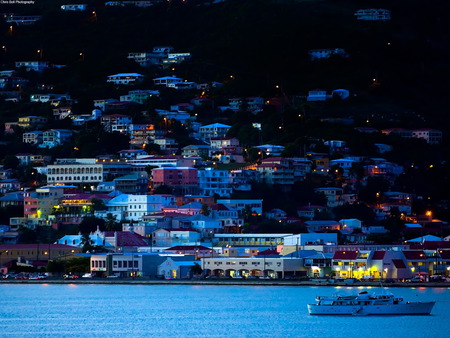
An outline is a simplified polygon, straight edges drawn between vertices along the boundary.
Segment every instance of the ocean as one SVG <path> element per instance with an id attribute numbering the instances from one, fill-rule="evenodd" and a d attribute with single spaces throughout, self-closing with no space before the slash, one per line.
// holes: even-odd
<path id="1" fill-rule="evenodd" d="M 189 285 L 60 284 L 0 284 L 0 337 L 348 337 L 415 337 L 446 337 L 450 329 L 448 315 L 450 308 L 450 288 L 386 288 L 386 292 L 391 292 L 408 300 L 437 300 L 431 316 L 310 316 L 307 311 L 306 303 L 313 303 L 316 295 L 353 294 L 363 289 L 355 287 L 257 286 Z M 380 288 L 364 288 L 371 292 Z"/>

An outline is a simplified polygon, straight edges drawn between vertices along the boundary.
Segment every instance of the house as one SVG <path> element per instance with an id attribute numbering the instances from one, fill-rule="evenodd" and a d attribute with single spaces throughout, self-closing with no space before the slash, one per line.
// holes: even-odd
<path id="1" fill-rule="evenodd" d="M 128 116 L 129 115 L 118 114 L 114 114 L 110 115 L 105 115 L 101 117 L 101 124 L 106 132 L 113 132 L 117 131 L 121 133 L 128 133 L 128 126 L 133 123 L 132 122 L 132 117 Z"/>
<path id="2" fill-rule="evenodd" d="M 333 48 L 329 49 L 313 49 L 308 51 L 308 54 L 311 61 L 319 60 L 324 59 L 328 59 L 335 56 L 344 57 L 348 57 L 347 53 L 344 49 L 340 48 Z"/>
<path id="3" fill-rule="evenodd" d="M 42 131 L 29 131 L 31 132 L 26 132 L 22 134 L 22 142 L 34 145 L 37 145 L 42 144 L 43 140 L 43 136 L 44 132 Z"/>
<path id="4" fill-rule="evenodd" d="M 232 188 L 230 184 L 229 172 L 226 170 L 216 170 L 213 168 L 206 168 L 198 170 L 198 184 L 201 194 L 208 196 L 213 196 L 216 194 L 222 197 L 229 197 L 232 192 Z"/>
<path id="5" fill-rule="evenodd" d="M 186 167 L 162 167 L 160 168 L 156 168 L 152 170 L 153 184 L 153 188 L 157 188 L 158 186 L 165 185 L 170 186 L 174 191 L 184 195 L 185 194 L 196 194 L 198 190 L 198 171 L 196 168 Z"/>
<path id="6" fill-rule="evenodd" d="M 61 145 L 66 142 L 69 141 L 72 136 L 72 131 L 67 129 L 52 129 L 43 132 L 42 144 L 39 144 L 38 148 L 53 148 L 57 146 Z"/>
<path id="7" fill-rule="evenodd" d="M 329 97 L 326 92 L 325 90 L 317 89 L 313 89 L 315 90 L 311 90 L 308 92 L 307 101 L 326 101 Z"/>
<path id="8" fill-rule="evenodd" d="M 309 232 L 326 232 L 332 230 L 339 230 L 341 229 L 341 225 L 340 223 L 333 220 L 307 220 L 309 221 L 305 221 L 306 226 Z"/>
<path id="9" fill-rule="evenodd" d="M 87 9 L 87 4 L 67 4 L 65 5 L 61 5 L 61 10 L 66 11 L 83 11 Z"/>
<path id="10" fill-rule="evenodd" d="M 128 124 L 128 132 L 130 136 L 130 145 L 137 147 L 142 148 L 142 146 L 146 144 L 150 144 L 154 139 L 164 136 L 165 131 L 163 130 L 156 129 L 153 124 Z"/>
<path id="11" fill-rule="evenodd" d="M 315 190 L 314 188 L 315 192 L 324 194 L 327 200 L 327 207 L 332 208 L 334 207 L 343 205 L 342 194 L 343 196 L 343 189 L 341 188 L 325 187 L 321 188 L 317 188 Z"/>
<path id="12" fill-rule="evenodd" d="M 143 172 L 140 174 L 131 174 L 119 177 L 113 180 L 114 184 L 114 190 L 119 191 L 125 194 L 144 194 L 148 192 L 148 178 L 147 173 Z"/>
<path id="13" fill-rule="evenodd" d="M 217 203 L 227 205 L 235 209 L 241 214 L 245 211 L 246 208 L 250 208 L 251 212 L 255 215 L 262 215 L 262 206 L 263 200 L 257 199 L 217 199 Z"/>
<path id="14" fill-rule="evenodd" d="M 150 98 L 159 96 L 159 91 L 157 90 L 131 90 L 133 91 L 129 91 L 127 95 L 124 95 L 120 96 L 120 101 L 123 102 L 134 102 L 140 104 L 145 104 L 148 100 Z"/>
<path id="15" fill-rule="evenodd" d="M 110 83 L 118 85 L 133 85 L 139 83 L 143 81 L 144 77 L 142 74 L 134 73 L 121 73 L 117 74 L 111 75 L 107 77 L 107 83 Z"/>
<path id="16" fill-rule="evenodd" d="M 25 116 L 23 117 L 19 117 L 18 120 L 18 126 L 25 129 L 37 129 L 41 128 L 47 123 L 48 119 L 44 117 L 36 116 Z"/>
<path id="17" fill-rule="evenodd" d="M 48 62 L 42 61 L 18 61 L 16 62 L 15 63 L 15 67 L 18 68 L 25 68 L 26 71 L 31 71 L 42 72 L 46 69 L 50 68 L 50 64 Z"/>
<path id="18" fill-rule="evenodd" d="M 3 196 L 0 197 L 0 207 L 5 207 L 9 205 L 14 206 L 23 207 L 24 205 L 24 197 L 23 192 L 10 192 L 12 193 L 7 193 Z"/>
<path id="19" fill-rule="evenodd" d="M 271 209 L 264 214 L 267 218 L 277 220 L 282 220 L 286 218 L 287 217 L 287 213 L 284 211 L 280 209 Z"/>
<path id="20" fill-rule="evenodd" d="M 198 85 L 196 82 L 193 82 L 185 80 L 186 81 L 180 82 L 176 82 L 170 83 L 166 86 L 169 88 L 178 89 L 176 90 L 191 89 L 196 89 Z"/>
<path id="21" fill-rule="evenodd" d="M 68 159 L 68 160 L 47 166 L 47 182 L 50 184 L 62 183 L 73 184 L 95 184 L 103 181 L 103 165 L 96 163 L 95 159 Z"/>
<path id="22" fill-rule="evenodd" d="M 228 131 L 231 127 L 231 126 L 219 123 L 215 123 L 213 124 L 207 125 L 200 127 L 200 134 L 202 139 L 206 141 L 208 141 L 213 138 L 221 137 L 225 137 Z"/>
<path id="23" fill-rule="evenodd" d="M 301 206 L 297 208 L 297 213 L 298 217 L 303 218 L 310 219 L 308 220 L 313 220 L 316 215 L 317 214 L 326 210 L 327 209 L 323 206 L 317 205 L 311 205 Z"/>
<path id="24" fill-rule="evenodd" d="M 350 233 L 356 230 L 360 230 L 362 227 L 362 223 L 360 220 L 356 219 L 342 219 L 338 222 L 341 224 L 341 228 L 342 232 L 345 232 Z"/>
<path id="25" fill-rule="evenodd" d="M 148 154 L 145 150 L 141 149 L 125 149 L 127 150 L 122 150 L 118 152 L 120 158 L 130 159 L 131 158 L 136 158 L 139 156 L 148 156 Z"/>
<path id="26" fill-rule="evenodd" d="M 159 146 L 162 153 L 167 154 L 171 154 L 175 155 L 178 151 L 179 150 L 178 146 L 178 142 L 173 138 L 165 137 L 161 138 L 157 138 L 152 142 L 155 144 Z"/>
<path id="27" fill-rule="evenodd" d="M 188 255 L 168 253 L 158 253 L 146 251 L 146 247 L 141 247 L 134 251 L 128 251 L 117 253 L 95 254 L 91 255 L 91 262 L 90 260 L 91 272 L 104 277 L 113 275 L 120 277 L 137 277 L 156 278 L 158 276 L 158 267 L 170 257 L 174 262 L 189 261 L 193 261 L 194 257 L 193 255 Z"/>
<path id="28" fill-rule="evenodd" d="M 68 102 L 72 102 L 71 96 L 68 94 L 61 94 L 50 93 L 46 94 L 31 94 L 30 97 L 30 102 L 50 103 L 56 106 L 62 101 Z"/>
<path id="29" fill-rule="evenodd" d="M 168 247 L 190 245 L 200 242 L 200 234 L 197 230 L 187 228 L 169 229 L 164 229 L 160 228 L 152 232 L 151 236 L 152 240 L 152 245 L 159 247 Z M 174 252 L 177 253 L 188 253 L 186 252 Z"/>
<path id="30" fill-rule="evenodd" d="M 267 156 L 280 156 L 284 150 L 285 148 L 284 146 L 268 144 L 264 144 L 264 145 L 255 146 L 254 148 L 259 149 L 261 153 Z"/>
<path id="31" fill-rule="evenodd" d="M 412 131 L 407 129 L 401 128 L 387 128 L 389 129 L 385 129 L 381 130 L 382 134 L 387 135 L 391 135 L 398 136 L 404 138 L 411 138 L 412 136 Z"/>
<path id="32" fill-rule="evenodd" d="M 210 146 L 208 145 L 189 145 L 187 146 L 182 148 L 182 156 L 187 157 L 196 157 L 205 158 L 209 157 Z"/>
<path id="33" fill-rule="evenodd" d="M 175 261 L 169 256 L 165 261 L 158 266 L 158 271 L 157 275 L 166 279 L 189 279 L 193 277 L 192 269 L 195 264 L 199 264 L 194 261 Z"/>
<path id="34" fill-rule="evenodd" d="M 9 192 L 15 191 L 19 191 L 21 187 L 21 184 L 19 180 L 15 179 L 1 179 L 0 182 L 0 192 L 1 194 L 5 194 Z"/>
<path id="35" fill-rule="evenodd" d="M 440 144 L 442 141 L 443 135 L 442 131 L 434 129 L 428 128 L 424 128 L 420 129 L 412 130 L 412 136 L 413 138 L 417 138 L 424 139 L 428 144 L 435 145 Z"/>
<path id="36" fill-rule="evenodd" d="M 354 14 L 357 20 L 366 21 L 386 21 L 391 20 L 391 11 L 386 9 L 359 9 L 361 10 L 357 10 Z"/>
<path id="37" fill-rule="evenodd" d="M 167 87 L 170 85 L 178 84 L 179 83 L 184 82 L 184 80 L 180 78 L 173 76 L 164 76 L 166 77 L 154 78 L 153 81 L 155 85 L 159 85 Z"/>
<path id="38" fill-rule="evenodd" d="M 257 165 L 256 169 L 260 174 L 260 180 L 268 184 L 279 184 L 283 186 L 289 186 L 294 184 L 294 169 L 292 165 L 292 161 L 289 159 L 281 157 L 270 157 L 261 161 L 261 164 Z"/>
<path id="39" fill-rule="evenodd" d="M 188 228 L 192 228 L 199 232 L 202 237 L 212 238 L 213 234 L 219 233 L 223 231 L 222 223 L 218 220 L 215 219 L 210 216 L 206 216 L 201 214 L 195 214 L 195 215 L 184 217 L 177 220 L 179 227 Z"/>

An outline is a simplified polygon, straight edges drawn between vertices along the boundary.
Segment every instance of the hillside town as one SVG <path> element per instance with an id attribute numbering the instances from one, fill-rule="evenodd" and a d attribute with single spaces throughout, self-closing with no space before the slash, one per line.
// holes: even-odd
<path id="1" fill-rule="evenodd" d="M 5 278 L 37 277 L 152 279 L 299 279 L 411 281 L 447 281 L 450 274 L 450 205 L 447 194 L 448 172 L 448 126 L 434 117 L 406 108 L 369 108 L 383 100 L 379 90 L 384 84 L 376 74 L 361 88 L 344 83 L 322 89 L 311 86 L 291 91 L 283 81 L 267 80 L 267 90 L 255 91 L 241 82 L 239 73 L 226 69 L 214 76 L 199 76 L 196 72 L 206 57 L 170 43 L 148 45 L 144 48 L 125 43 L 117 58 L 117 72 L 95 73 L 94 68 L 105 69 L 101 62 L 89 64 L 93 52 L 82 48 L 64 62 L 48 56 L 47 47 L 40 46 L 34 50 L 14 51 L 22 39 L 55 16 L 80 20 L 80 28 L 97 30 L 120 10 L 150 10 L 171 5 L 153 1 L 112 1 L 96 7 L 86 4 L 64 4 L 49 14 L 1 13 L 6 32 L 1 36 L 0 115 L 4 127 L 0 141 L 0 274 Z M 357 58 L 347 46 L 307 47 L 300 59 L 311 68 L 332 67 Z M 388 9 L 358 9 L 348 14 L 354 24 L 382 25 L 395 19 Z M 226 5 L 227 1 L 197 1 L 190 10 L 196 10 L 199 2 L 207 10 Z M 87 87 L 79 85 L 76 76 L 89 78 Z"/>

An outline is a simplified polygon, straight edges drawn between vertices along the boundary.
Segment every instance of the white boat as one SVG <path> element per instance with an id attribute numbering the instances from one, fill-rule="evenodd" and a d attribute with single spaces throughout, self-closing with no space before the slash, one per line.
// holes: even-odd
<path id="1" fill-rule="evenodd" d="M 366 290 L 355 295 L 349 296 L 320 296 L 316 297 L 316 304 L 307 304 L 309 315 L 429 315 L 435 305 L 435 301 L 423 302 L 405 302 L 402 298 L 386 293 L 375 293 L 370 295 Z"/>

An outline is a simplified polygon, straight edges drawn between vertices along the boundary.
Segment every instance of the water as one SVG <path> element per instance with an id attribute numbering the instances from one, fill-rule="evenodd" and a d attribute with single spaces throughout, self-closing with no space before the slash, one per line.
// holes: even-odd
<path id="1" fill-rule="evenodd" d="M 444 337 L 448 335 L 450 324 L 447 318 L 450 308 L 450 290 L 445 288 L 397 288 L 390 291 L 409 300 L 438 300 L 431 316 L 347 316 L 343 317 L 321 316 L 310 316 L 307 311 L 306 304 L 314 301 L 315 295 L 331 295 L 336 293 L 351 294 L 358 292 L 359 288 L 313 287 L 242 286 L 141 285 L 112 285 L 0 284 L 0 337 L 195 337 L 394 337 Z"/>

